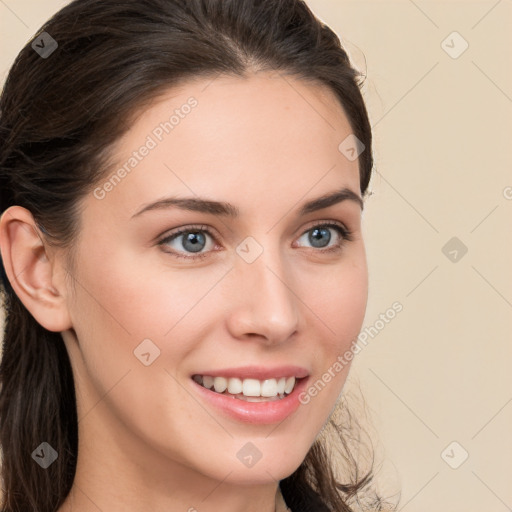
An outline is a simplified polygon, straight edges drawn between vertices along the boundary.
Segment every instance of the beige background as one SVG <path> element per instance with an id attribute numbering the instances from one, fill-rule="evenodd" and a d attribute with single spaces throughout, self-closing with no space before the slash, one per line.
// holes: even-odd
<path id="1" fill-rule="evenodd" d="M 313 11 L 339 34 L 357 67 L 368 72 L 364 91 L 374 128 L 376 168 L 364 216 L 370 274 L 370 297 L 364 327 L 377 325 L 376 320 L 397 300 L 404 310 L 378 332 L 356 358 L 347 390 L 359 380 L 372 414 L 382 466 L 380 480 L 383 491 L 390 493 L 401 487 L 400 511 L 501 512 L 512 509 L 512 390 L 510 373 L 512 316 L 512 254 L 511 231 L 512 209 L 512 141 L 512 71 L 509 52 L 512 45 L 512 1 L 356 1 L 308 0 Z M 0 79 L 2 83 L 14 57 L 48 17 L 68 2 L 53 0 L 0 0 Z M 453 236 L 468 248 L 465 255 L 450 248 L 441 250 Z M 466 41 L 469 46 L 458 58 L 453 58 L 463 47 Z M 454 470 L 466 453 L 468 459 Z"/>

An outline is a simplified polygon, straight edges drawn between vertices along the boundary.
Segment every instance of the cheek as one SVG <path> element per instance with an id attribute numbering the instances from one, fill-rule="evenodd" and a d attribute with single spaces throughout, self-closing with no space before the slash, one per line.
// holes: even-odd
<path id="1" fill-rule="evenodd" d="M 355 257 L 331 266 L 326 266 L 313 275 L 309 272 L 306 279 L 301 278 L 300 296 L 313 315 L 311 319 L 317 329 L 322 330 L 322 340 L 325 340 L 324 351 L 331 354 L 343 352 L 358 335 L 360 331 L 366 310 L 368 291 L 368 277 L 365 257 Z"/>
<path id="2" fill-rule="evenodd" d="M 141 407 L 148 406 L 146 417 L 150 417 L 154 412 L 149 405 L 147 397 L 155 395 L 156 391 L 166 389 L 176 397 L 180 397 L 186 403 L 186 397 L 179 394 L 184 392 L 167 373 L 180 374 L 189 354 L 196 349 L 197 341 L 207 337 L 213 318 L 217 318 L 225 306 L 218 298 L 214 287 L 225 273 L 225 269 L 213 269 L 209 272 L 190 269 L 179 271 L 141 263 L 120 254 L 97 258 L 89 258 L 81 263 L 77 287 L 77 299 L 73 307 L 72 321 L 80 344 L 80 352 L 76 364 L 92 382 L 97 393 L 101 396 L 129 371 L 130 373 L 121 385 L 133 388 L 131 392 L 125 391 Z M 149 349 L 151 361 L 150 366 L 144 366 L 142 359 Z M 162 404 L 154 404 L 157 411 Z"/>
<path id="3" fill-rule="evenodd" d="M 313 432 L 319 431 L 332 413 L 345 383 L 354 357 L 351 347 L 359 335 L 366 311 L 368 284 L 367 266 L 363 257 L 353 261 L 331 267 L 323 276 L 317 276 L 315 288 L 304 288 L 304 301 L 314 314 L 311 318 L 312 337 L 320 341 L 312 354 L 315 361 L 315 378 L 310 381 L 301 398 L 307 421 L 312 422 L 312 417 L 316 419 L 316 424 L 310 424 Z"/>
<path id="4" fill-rule="evenodd" d="M 192 267 L 180 269 L 165 267 L 160 259 L 143 258 L 119 251 L 119 253 L 106 255 L 92 254 L 81 263 L 79 280 L 84 283 L 85 293 L 81 294 L 84 302 L 93 309 L 103 327 L 112 328 L 130 336 L 134 342 L 138 339 L 151 338 L 163 339 L 183 319 L 194 312 L 196 307 L 225 273 L 225 269 L 213 268 L 207 271 Z"/>
<path id="5" fill-rule="evenodd" d="M 82 261 L 76 287 L 76 300 L 73 306 L 73 323 L 80 347 L 80 353 L 74 361 L 82 386 L 80 415 L 87 416 L 88 421 L 94 421 L 96 415 L 108 408 L 125 425 L 129 425 L 141 435 L 153 437 L 156 443 L 173 435 L 177 437 L 180 431 L 178 417 L 184 422 L 192 413 L 186 406 L 189 402 L 189 396 L 173 377 L 177 368 L 190 350 L 193 338 L 190 331 L 184 331 L 180 321 L 207 290 L 208 283 L 198 287 L 185 286 L 185 279 L 174 279 L 169 275 L 165 278 L 153 269 L 153 274 L 132 271 L 142 266 L 113 256 L 103 258 L 100 266 L 99 259 L 92 258 Z M 161 353 L 146 367 L 134 352 L 144 339 L 150 339 Z M 171 336 L 163 336 L 176 325 L 175 332 L 181 343 L 170 343 Z M 154 357 L 154 347 L 149 345 L 150 356 Z M 101 407 L 95 408 L 94 403 L 100 403 Z M 88 410 L 95 410 L 94 414 L 89 415 Z"/>

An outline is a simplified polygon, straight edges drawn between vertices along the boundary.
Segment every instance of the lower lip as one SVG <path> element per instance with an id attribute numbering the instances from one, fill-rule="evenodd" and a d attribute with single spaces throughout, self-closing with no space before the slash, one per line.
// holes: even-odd
<path id="1" fill-rule="evenodd" d="M 230 417 L 238 421 L 253 424 L 271 424 L 281 422 L 297 410 L 300 404 L 299 397 L 300 393 L 305 389 L 308 379 L 307 377 L 297 381 L 293 390 L 290 394 L 281 399 L 267 402 L 249 402 L 242 400 L 207 389 L 193 380 L 191 380 L 199 395 L 210 404 L 217 408 Z"/>

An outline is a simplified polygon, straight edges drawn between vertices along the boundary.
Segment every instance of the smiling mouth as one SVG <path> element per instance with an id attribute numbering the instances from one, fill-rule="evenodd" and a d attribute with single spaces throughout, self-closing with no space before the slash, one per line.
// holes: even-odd
<path id="1" fill-rule="evenodd" d="M 261 380 L 249 378 L 245 379 L 234 378 L 230 378 L 219 376 L 214 377 L 206 375 L 200 375 L 196 374 L 191 378 L 197 383 L 208 390 L 237 399 L 249 402 L 268 402 L 281 400 L 290 394 L 294 390 L 296 383 L 302 380 L 293 376 Z"/>

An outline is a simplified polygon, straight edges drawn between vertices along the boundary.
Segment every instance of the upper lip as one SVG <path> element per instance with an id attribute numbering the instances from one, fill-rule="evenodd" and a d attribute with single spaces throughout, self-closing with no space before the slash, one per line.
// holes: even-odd
<path id="1" fill-rule="evenodd" d="M 198 375 L 215 377 L 238 378 L 242 380 L 244 379 L 251 378 L 259 380 L 264 380 L 274 378 L 291 377 L 302 378 L 308 376 L 309 372 L 303 367 L 292 365 L 287 365 L 271 367 L 265 366 L 254 366 L 235 367 L 220 369 L 199 371 L 194 373 L 193 375 Z"/>

